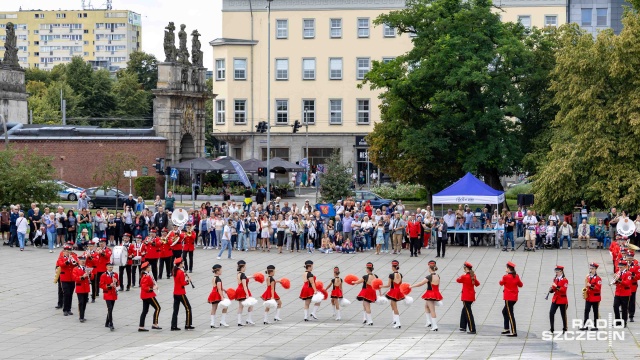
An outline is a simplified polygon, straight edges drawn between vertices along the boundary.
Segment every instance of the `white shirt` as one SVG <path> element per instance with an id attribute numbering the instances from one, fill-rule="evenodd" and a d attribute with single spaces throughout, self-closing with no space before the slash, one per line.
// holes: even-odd
<path id="1" fill-rule="evenodd" d="M 447 227 L 455 227 L 456 215 L 452 213 L 451 214 L 447 214 L 443 217 Z"/>
<path id="2" fill-rule="evenodd" d="M 21 233 L 26 234 L 28 223 L 27 219 L 23 217 L 20 217 L 16 220 L 17 232 Z"/>
<path id="3" fill-rule="evenodd" d="M 222 240 L 230 240 L 231 234 L 231 227 L 225 224 L 222 237 Z"/>
<path id="4" fill-rule="evenodd" d="M 537 222 L 536 217 L 532 216 L 527 216 L 523 219 L 523 223 L 528 227 L 528 230 L 535 230 L 535 228 L 531 229 L 531 227 L 535 227 L 535 225 Z"/>

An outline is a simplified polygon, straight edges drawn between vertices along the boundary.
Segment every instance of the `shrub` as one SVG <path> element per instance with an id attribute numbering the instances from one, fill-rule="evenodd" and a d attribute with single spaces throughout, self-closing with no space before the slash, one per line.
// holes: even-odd
<path id="1" fill-rule="evenodd" d="M 426 189 L 422 185 L 412 184 L 400 184 L 393 186 L 388 184 L 384 184 L 379 186 L 373 187 L 371 191 L 384 198 L 396 200 L 426 200 L 427 194 Z"/>
<path id="2" fill-rule="evenodd" d="M 134 183 L 134 188 L 137 196 L 141 196 L 144 199 L 155 199 L 155 190 L 156 178 L 152 176 L 143 176 L 135 178 Z"/>
<path id="3" fill-rule="evenodd" d="M 517 195 L 520 194 L 531 194 L 532 192 L 532 185 L 531 183 L 528 183 L 524 184 L 520 184 L 512 187 L 506 191 L 505 195 L 506 199 L 517 200 Z"/>

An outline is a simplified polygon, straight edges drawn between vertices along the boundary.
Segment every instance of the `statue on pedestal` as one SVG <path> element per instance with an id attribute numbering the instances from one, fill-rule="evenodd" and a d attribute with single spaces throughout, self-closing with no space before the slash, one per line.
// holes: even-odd
<path id="1" fill-rule="evenodd" d="M 187 34 L 185 30 L 186 25 L 182 24 L 180 26 L 181 30 L 178 33 L 179 42 L 178 59 L 179 63 L 186 65 L 190 65 L 189 58 L 189 53 L 187 47 Z"/>
<path id="2" fill-rule="evenodd" d="M 174 33 L 175 27 L 173 22 L 169 22 L 168 26 L 165 27 L 166 31 L 164 33 L 164 42 L 165 62 L 176 62 L 177 50 L 175 46 L 175 35 Z"/>
<path id="3" fill-rule="evenodd" d="M 15 28 L 13 22 L 8 22 L 6 25 L 6 40 L 4 45 L 5 49 L 4 57 L 2 65 L 6 68 L 20 69 L 18 58 L 17 38 L 15 34 Z"/>
<path id="4" fill-rule="evenodd" d="M 192 32 L 192 63 L 194 66 L 203 67 L 203 53 L 201 50 L 201 43 L 199 39 L 201 35 L 198 31 L 197 29 Z"/>

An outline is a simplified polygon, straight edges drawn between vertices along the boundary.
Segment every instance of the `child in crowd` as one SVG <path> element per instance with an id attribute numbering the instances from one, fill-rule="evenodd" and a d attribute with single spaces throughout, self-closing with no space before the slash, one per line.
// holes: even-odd
<path id="1" fill-rule="evenodd" d="M 553 239 L 556 233 L 556 227 L 554 223 L 554 221 L 550 221 L 549 225 L 546 228 L 545 246 L 551 246 L 553 243 Z"/>
<path id="2" fill-rule="evenodd" d="M 540 249 L 544 238 L 546 237 L 546 226 L 544 220 L 541 220 L 537 226 L 536 227 L 536 249 Z"/>
<path id="3" fill-rule="evenodd" d="M 344 240 L 342 248 L 342 253 L 344 253 L 349 254 L 354 252 L 354 248 L 352 243 L 350 239 L 348 238 L 345 240 Z"/>
<path id="4" fill-rule="evenodd" d="M 308 251 L 308 253 L 312 253 L 314 252 L 314 248 L 313 241 L 310 237 L 310 239 L 308 239 L 307 245 L 306 247 Z"/>
<path id="5" fill-rule="evenodd" d="M 321 242 L 321 246 L 319 250 L 321 252 L 327 254 L 327 253 L 331 253 L 333 252 L 330 246 L 330 242 L 327 234 L 324 234 L 322 239 Z"/>
<path id="6" fill-rule="evenodd" d="M 338 232 L 335 235 L 334 245 L 335 247 L 335 251 L 340 252 L 342 251 L 342 246 L 343 242 L 342 233 Z"/>
<path id="7" fill-rule="evenodd" d="M 355 251 L 358 252 L 358 251 L 363 252 L 364 250 L 364 238 L 361 233 L 360 230 L 356 230 L 355 233 L 354 237 Z"/>

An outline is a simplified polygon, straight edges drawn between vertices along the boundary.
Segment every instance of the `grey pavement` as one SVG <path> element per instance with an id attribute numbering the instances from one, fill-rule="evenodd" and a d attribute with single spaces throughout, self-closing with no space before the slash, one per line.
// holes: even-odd
<path id="1" fill-rule="evenodd" d="M 592 359 L 640 358 L 639 342 L 640 323 L 631 323 L 628 329 L 620 330 L 625 340 L 609 340 L 545 341 L 541 333 L 549 329 L 548 315 L 550 300 L 544 300 L 556 264 L 564 264 L 570 283 L 568 317 L 581 319 L 584 307 L 581 292 L 590 261 L 601 263 L 599 271 L 604 283 L 600 317 L 605 319 L 612 313 L 613 289 L 607 285 L 612 274 L 612 265 L 608 251 L 589 249 L 503 252 L 487 247 L 468 248 L 448 247 L 446 258 L 438 261 L 444 304 L 438 308 L 439 332 L 431 332 L 425 328 L 424 303 L 419 297 L 424 289 L 414 289 L 411 295 L 416 299 L 413 305 L 399 304 L 403 328 L 393 329 L 390 306 L 372 305 L 374 327 L 362 326 L 362 305 L 354 299 L 360 288 L 344 284 L 345 296 L 353 303 L 342 311 L 342 321 L 334 321 L 329 301 L 322 302 L 318 321 L 303 322 L 302 301 L 298 300 L 304 260 L 311 259 L 315 262 L 314 274 L 326 284 L 331 280 L 333 266 L 340 266 L 343 277 L 349 274 L 363 275 L 366 262 L 373 261 L 378 276 L 387 279 L 392 259 L 399 259 L 405 282 L 416 282 L 426 275 L 426 262 L 435 257 L 435 250 L 423 249 L 420 258 L 409 258 L 407 251 L 398 256 L 387 254 L 377 256 L 372 252 L 353 254 L 289 253 L 233 252 L 234 260 L 216 260 L 217 251 L 197 249 L 195 253 L 194 289 L 187 287 L 187 295 L 193 307 L 195 331 L 170 332 L 173 280 L 159 279 L 160 292 L 158 300 L 162 307 L 160 323 L 164 330 L 145 333 L 136 332 L 142 305 L 137 287 L 128 292 L 121 292 L 114 311 L 115 332 L 111 332 L 103 326 L 107 310 L 103 299 L 88 304 L 85 323 L 79 323 L 77 317 L 77 298 L 73 300 L 74 316 L 64 317 L 60 310 L 56 310 L 57 288 L 53 283 L 54 265 L 59 249 L 53 255 L 44 249 L 28 248 L 23 252 L 7 247 L 0 247 L 0 260 L 3 275 L 0 279 L 0 357 L 8 359 L 203 359 L 207 358 L 266 359 Z M 277 289 L 283 301 L 282 322 L 262 326 L 262 301 L 258 302 L 253 316 L 256 326 L 236 327 L 236 303 L 232 304 L 227 320 L 231 327 L 210 329 L 210 305 L 205 301 L 211 289 L 211 267 L 215 262 L 223 265 L 224 288 L 235 287 L 235 263 L 239 258 L 247 261 L 247 274 L 264 271 L 270 263 L 277 267 L 276 278 L 288 277 L 292 284 L 291 290 Z M 524 284 L 515 311 L 519 338 L 502 338 L 502 292 L 498 282 L 504 273 L 506 261 L 514 261 Z M 481 286 L 477 288 L 477 300 L 473 306 L 478 332 L 476 336 L 458 332 L 461 305 L 459 298 L 461 287 L 455 280 L 461 273 L 464 260 L 473 263 Z M 265 285 L 250 281 L 249 287 L 256 298 L 264 292 Z M 181 307 L 178 324 L 183 328 L 185 313 Z M 561 328 L 561 318 L 556 314 L 556 329 Z M 147 328 L 151 323 L 151 312 L 147 318 Z M 607 329 L 607 335 L 619 330 Z"/>

